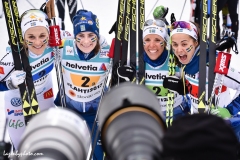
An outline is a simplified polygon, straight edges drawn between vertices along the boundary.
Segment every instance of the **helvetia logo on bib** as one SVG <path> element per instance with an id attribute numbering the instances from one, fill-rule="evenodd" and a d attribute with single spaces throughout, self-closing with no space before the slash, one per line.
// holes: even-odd
<path id="1" fill-rule="evenodd" d="M 97 71 L 97 67 L 92 65 L 87 65 L 85 66 L 77 64 L 79 63 L 72 64 L 68 62 L 66 62 L 66 66 L 71 68 L 83 70 L 96 71 Z"/>
<path id="2" fill-rule="evenodd" d="M 36 68 L 41 66 L 49 61 L 49 60 L 48 56 L 47 58 L 43 59 L 38 63 L 32 66 L 30 66 L 34 69 L 36 69 Z"/>

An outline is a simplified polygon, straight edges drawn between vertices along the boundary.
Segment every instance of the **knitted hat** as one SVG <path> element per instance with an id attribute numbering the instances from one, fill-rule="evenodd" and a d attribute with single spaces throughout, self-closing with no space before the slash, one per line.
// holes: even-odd
<path id="1" fill-rule="evenodd" d="M 195 114 L 193 115 L 188 115 L 180 118 L 174 121 L 171 127 L 169 127 L 163 139 L 164 156 L 166 157 L 173 158 L 177 160 L 237 160 L 237 149 L 238 141 L 233 131 L 229 125 L 221 118 L 213 115 L 201 114 Z"/>
<path id="2" fill-rule="evenodd" d="M 73 25 L 74 33 L 74 37 L 81 32 L 88 32 L 86 31 L 92 32 L 96 34 L 99 40 L 99 22 L 97 16 L 90 11 L 84 10 L 79 10 L 73 18 Z"/>

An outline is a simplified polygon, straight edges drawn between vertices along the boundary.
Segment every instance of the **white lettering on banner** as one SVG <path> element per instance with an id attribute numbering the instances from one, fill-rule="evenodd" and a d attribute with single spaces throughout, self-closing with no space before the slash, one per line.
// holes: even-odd
<path id="1" fill-rule="evenodd" d="M 179 82 L 174 80 L 168 79 L 168 80 L 170 82 L 177 83 Z"/>
<path id="2" fill-rule="evenodd" d="M 222 54 L 221 57 L 220 65 L 219 70 L 222 70 L 220 71 L 224 72 L 224 68 L 225 70 L 226 66 L 225 67 L 226 57 L 227 59 L 226 55 Z"/>
<path id="3" fill-rule="evenodd" d="M 58 44 L 60 44 L 60 39 L 58 35 L 58 29 L 56 28 L 54 28 L 55 40 L 56 44 L 60 45 Z"/>
<path id="4" fill-rule="evenodd" d="M 78 63 L 72 64 L 68 62 L 66 62 L 66 66 L 69 67 L 76 69 L 86 70 L 93 71 L 97 71 L 97 67 L 96 66 L 88 65 L 84 66 L 76 64 Z"/>
<path id="5" fill-rule="evenodd" d="M 39 67 L 49 61 L 49 60 L 48 56 L 47 58 L 43 59 L 38 63 L 32 66 L 30 66 L 34 69 L 37 69 L 35 68 Z"/>
<path id="6" fill-rule="evenodd" d="M 147 73 L 145 73 L 145 78 L 151 80 L 151 79 L 158 80 L 162 80 L 167 77 L 165 76 L 167 75 L 163 75 L 160 73 L 155 75 L 151 75 Z"/>

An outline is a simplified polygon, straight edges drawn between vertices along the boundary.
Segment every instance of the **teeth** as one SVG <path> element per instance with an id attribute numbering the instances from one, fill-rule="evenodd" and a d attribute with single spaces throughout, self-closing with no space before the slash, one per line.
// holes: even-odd
<path id="1" fill-rule="evenodd" d="M 34 48 L 39 49 L 43 46 L 36 47 L 38 46 L 34 46 Z"/>
<path id="2" fill-rule="evenodd" d="M 158 51 L 156 50 L 149 50 L 150 53 L 156 53 Z"/>

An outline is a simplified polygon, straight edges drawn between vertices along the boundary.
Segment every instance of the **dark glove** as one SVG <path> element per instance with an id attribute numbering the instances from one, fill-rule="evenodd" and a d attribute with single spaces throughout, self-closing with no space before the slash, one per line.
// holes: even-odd
<path id="1" fill-rule="evenodd" d="M 188 90 L 186 86 L 185 87 L 185 94 L 184 91 L 184 85 L 182 80 L 175 76 L 169 76 L 165 78 L 164 77 L 163 83 L 163 87 L 168 89 L 174 92 L 176 92 L 181 95 L 184 95 L 188 93 Z"/>
<path id="2" fill-rule="evenodd" d="M 112 32 L 115 32 L 116 35 L 117 31 L 116 33 L 117 28 L 116 24 L 117 22 L 115 20 L 115 22 L 111 28 L 109 32 L 110 35 Z"/>
<path id="3" fill-rule="evenodd" d="M 117 71 L 118 77 L 122 80 L 120 80 L 121 82 L 126 81 L 132 81 L 134 77 L 136 72 L 135 71 L 131 66 L 123 65 L 125 66 L 122 66 L 118 67 Z"/>
<path id="4" fill-rule="evenodd" d="M 233 46 L 235 46 L 235 50 L 233 50 L 236 54 L 238 54 L 238 52 L 235 38 L 232 36 L 228 37 L 230 36 L 224 36 L 220 41 L 216 43 L 216 50 L 221 51 L 223 51 L 230 48 L 234 49 L 233 48 Z"/>
<path id="5" fill-rule="evenodd" d="M 42 4 L 40 8 L 41 12 L 42 10 L 47 16 L 47 13 L 46 2 Z M 51 20 L 48 18 L 49 19 L 44 19 L 48 22 L 49 26 L 51 24 Z"/>
<path id="6" fill-rule="evenodd" d="M 170 18 L 171 24 L 176 21 L 176 19 L 174 13 L 171 14 L 171 20 Z"/>

